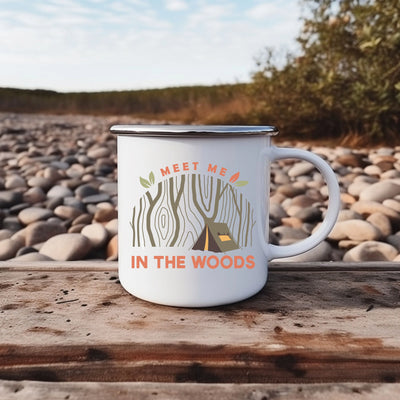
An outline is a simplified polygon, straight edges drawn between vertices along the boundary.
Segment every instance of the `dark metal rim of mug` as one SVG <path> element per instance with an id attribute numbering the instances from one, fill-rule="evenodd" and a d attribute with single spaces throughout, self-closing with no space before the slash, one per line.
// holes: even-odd
<path id="1" fill-rule="evenodd" d="M 277 128 L 273 126 L 259 126 L 253 125 L 249 126 L 233 125 L 177 125 L 147 124 L 138 124 L 136 125 L 115 125 L 111 126 L 110 130 L 113 134 L 152 137 L 183 137 L 187 138 L 204 137 L 222 137 L 253 136 L 276 136 L 279 132 Z"/>

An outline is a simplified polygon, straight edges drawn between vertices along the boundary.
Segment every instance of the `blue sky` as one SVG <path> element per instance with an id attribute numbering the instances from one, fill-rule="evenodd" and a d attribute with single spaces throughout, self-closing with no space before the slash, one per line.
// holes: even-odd
<path id="1" fill-rule="evenodd" d="M 296 49 L 295 39 L 300 29 L 300 9 L 297 0 L 278 1 L 274 0 L 110 0 L 0 0 L 0 87 L 41 88 L 62 91 L 88 91 L 137 89 L 202 84 L 216 84 L 248 81 L 255 68 L 255 59 L 267 45 L 276 48 L 278 52 Z"/>

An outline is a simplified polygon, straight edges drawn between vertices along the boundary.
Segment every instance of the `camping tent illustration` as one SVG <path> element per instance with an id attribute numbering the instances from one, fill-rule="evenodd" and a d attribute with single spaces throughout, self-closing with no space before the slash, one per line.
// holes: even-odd
<path id="1" fill-rule="evenodd" d="M 207 223 L 201 233 L 194 245 L 192 249 L 195 250 L 206 250 L 216 252 L 225 252 L 237 249 L 239 248 L 229 231 L 227 224 L 223 223 Z"/>

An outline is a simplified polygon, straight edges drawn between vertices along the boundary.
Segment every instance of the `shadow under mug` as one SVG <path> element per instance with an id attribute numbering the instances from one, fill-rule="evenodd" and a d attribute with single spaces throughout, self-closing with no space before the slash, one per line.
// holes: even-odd
<path id="1" fill-rule="evenodd" d="M 130 293 L 142 299 L 161 304 L 185 307 L 207 307 L 237 302 L 256 294 L 267 282 L 268 260 L 296 255 L 309 250 L 324 240 L 335 224 L 340 207 L 340 194 L 336 176 L 328 164 L 318 156 L 310 152 L 293 148 L 280 148 L 271 144 L 271 137 L 279 132 L 273 126 L 209 126 L 175 125 L 114 125 L 110 130 L 117 135 L 118 157 L 118 218 L 119 276 L 121 284 Z M 298 158 L 312 163 L 321 173 L 328 187 L 329 197 L 327 213 L 318 230 L 302 241 L 286 246 L 279 246 L 268 243 L 270 163 L 283 158 Z"/>

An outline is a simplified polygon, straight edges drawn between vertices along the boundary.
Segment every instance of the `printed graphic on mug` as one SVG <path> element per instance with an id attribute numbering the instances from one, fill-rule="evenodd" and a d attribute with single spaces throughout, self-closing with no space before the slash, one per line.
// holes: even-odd
<path id="1" fill-rule="evenodd" d="M 187 249 L 209 251 L 217 253 L 227 252 L 252 245 L 254 233 L 255 219 L 255 211 L 245 196 L 241 188 L 247 185 L 249 181 L 239 180 L 240 172 L 235 172 L 229 176 L 226 168 L 220 168 L 215 164 L 208 163 L 207 172 L 212 175 L 207 175 L 200 172 L 199 162 L 184 162 L 180 168 L 178 164 L 174 164 L 172 170 L 168 167 L 159 169 L 161 178 L 157 183 L 153 170 L 149 173 L 148 177 L 140 177 L 140 185 L 148 189 L 133 208 L 130 224 L 132 229 L 132 247 L 181 247 Z M 189 171 L 191 167 L 192 172 L 179 175 L 177 172 Z"/>

